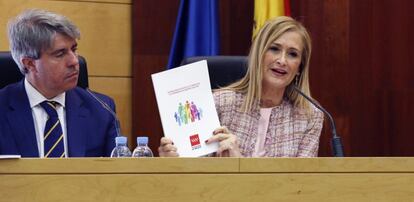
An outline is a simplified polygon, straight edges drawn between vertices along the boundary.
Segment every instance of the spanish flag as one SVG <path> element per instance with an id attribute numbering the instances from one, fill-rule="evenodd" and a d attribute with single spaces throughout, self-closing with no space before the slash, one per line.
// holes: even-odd
<path id="1" fill-rule="evenodd" d="M 290 0 L 255 0 L 254 9 L 254 21 L 253 34 L 253 38 L 255 37 L 258 31 L 264 24 L 268 19 L 279 16 L 290 16 Z"/>

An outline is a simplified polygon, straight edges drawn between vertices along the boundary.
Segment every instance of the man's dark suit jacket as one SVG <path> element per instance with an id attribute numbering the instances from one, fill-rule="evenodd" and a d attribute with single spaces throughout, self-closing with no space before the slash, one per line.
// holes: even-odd
<path id="1" fill-rule="evenodd" d="M 114 140 L 116 136 L 115 120 L 113 116 L 106 110 L 102 107 L 100 103 L 96 100 L 84 89 L 77 87 L 66 92 L 65 103 L 65 107 L 67 134 L 67 139 L 68 153 L 69 157 L 91 157 L 110 156 L 111 151 L 115 145 Z M 23 81 L 7 86 L 0 90 L 0 154 L 9 155 L 16 154 L 25 157 L 39 157 L 38 149 L 33 118 L 28 98 L 24 85 L 24 79 Z M 115 109 L 115 105 L 112 99 L 107 96 L 96 93 L 96 95 L 109 105 L 113 109 Z"/>

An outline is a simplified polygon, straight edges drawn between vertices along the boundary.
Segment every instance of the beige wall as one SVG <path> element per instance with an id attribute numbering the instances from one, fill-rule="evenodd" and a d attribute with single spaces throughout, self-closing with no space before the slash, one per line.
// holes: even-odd
<path id="1" fill-rule="evenodd" d="M 88 66 L 89 80 L 91 89 L 108 95 L 115 99 L 117 107 L 117 113 L 121 122 L 122 131 L 124 135 L 131 137 L 131 74 L 131 66 L 132 62 L 131 55 L 131 0 L 95 0 L 91 1 L 67 0 L 0 0 L 0 51 L 9 51 L 6 27 L 8 19 L 29 8 L 40 8 L 60 13 L 71 19 L 79 28 L 81 32 L 81 40 L 78 41 L 78 53 L 86 58 Z"/>

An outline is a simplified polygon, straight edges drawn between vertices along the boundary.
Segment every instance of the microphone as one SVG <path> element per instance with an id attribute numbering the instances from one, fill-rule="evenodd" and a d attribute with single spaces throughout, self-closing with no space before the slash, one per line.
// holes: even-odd
<path id="1" fill-rule="evenodd" d="M 89 88 L 86 88 L 86 90 L 94 99 L 100 103 L 102 107 L 108 111 L 114 117 L 115 121 L 115 126 L 117 137 L 118 137 L 122 136 L 120 130 L 120 123 L 118 118 L 117 117 L 116 113 L 112 110 L 110 106 L 101 99 L 94 94 Z"/>
<path id="2" fill-rule="evenodd" d="M 330 114 L 324 108 L 318 104 L 311 98 L 298 89 L 297 86 L 293 85 L 294 90 L 300 94 L 317 108 L 321 110 L 329 119 L 331 127 L 332 133 L 332 141 L 333 155 L 336 157 L 344 157 L 342 144 L 339 136 L 337 135 L 336 128 L 334 120 Z"/>

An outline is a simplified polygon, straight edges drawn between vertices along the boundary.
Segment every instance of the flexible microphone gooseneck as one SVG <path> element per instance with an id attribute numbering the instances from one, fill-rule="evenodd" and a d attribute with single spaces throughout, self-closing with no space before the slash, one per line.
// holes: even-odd
<path id="1" fill-rule="evenodd" d="M 121 136 L 120 127 L 119 119 L 118 119 L 116 114 L 111 108 L 109 105 L 99 98 L 88 88 L 86 88 L 86 90 L 94 99 L 100 103 L 102 107 L 108 111 L 114 117 L 115 121 L 115 127 L 117 135 L 117 137 L 119 137 Z"/>
<path id="2" fill-rule="evenodd" d="M 336 128 L 334 120 L 330 114 L 324 108 L 318 104 L 311 98 L 306 95 L 301 91 L 296 87 L 298 86 L 293 85 L 294 90 L 300 94 L 317 108 L 321 110 L 328 118 L 329 119 L 332 132 L 332 139 L 333 155 L 336 157 L 344 157 L 343 149 L 340 137 L 337 135 Z"/>

